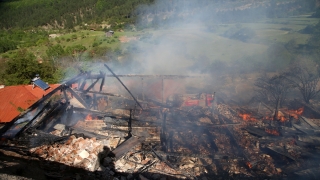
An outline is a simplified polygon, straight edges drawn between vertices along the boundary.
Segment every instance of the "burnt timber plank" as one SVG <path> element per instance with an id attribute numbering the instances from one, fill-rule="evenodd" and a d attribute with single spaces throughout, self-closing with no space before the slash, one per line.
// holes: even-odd
<path id="1" fill-rule="evenodd" d="M 309 119 L 305 117 L 302 116 L 299 118 L 303 120 L 313 128 L 317 130 L 320 130 L 320 127 L 314 123 Z"/>
<path id="2" fill-rule="evenodd" d="M 318 133 L 317 130 L 312 129 L 304 126 L 296 125 L 298 124 L 293 124 L 293 127 L 302 132 L 309 135 L 313 135 Z"/>
<path id="3" fill-rule="evenodd" d="M 298 160 L 297 159 L 293 157 L 289 154 L 287 153 L 289 152 L 285 152 L 287 151 L 283 149 L 285 148 L 278 146 L 275 146 L 271 147 L 266 147 L 269 149 L 277 153 L 289 158 L 290 159 L 294 161 Z"/>
<path id="4" fill-rule="evenodd" d="M 72 129 L 72 133 L 75 134 L 82 134 L 86 137 L 92 138 L 94 137 L 98 139 L 106 139 L 109 137 L 102 135 L 98 134 L 93 132 L 87 131 L 80 128 L 77 128 L 73 127 Z"/>
<path id="5" fill-rule="evenodd" d="M 136 137 L 132 136 L 134 137 L 131 137 L 127 140 L 121 144 L 115 149 L 111 152 L 114 154 L 116 160 L 120 158 L 129 151 L 135 146 L 145 140 L 143 139 L 145 138 L 140 138 Z"/>
<path id="6" fill-rule="evenodd" d="M 70 88 L 66 88 L 66 90 L 68 90 L 81 104 L 87 109 L 89 109 L 89 105 L 75 92 Z"/>
<path id="7" fill-rule="evenodd" d="M 302 178 L 307 179 L 318 179 L 320 175 L 320 168 L 318 167 L 314 168 L 312 168 L 300 171 L 294 173 L 296 176 L 294 177 L 297 178 L 296 175 L 297 177 L 298 175 L 298 177 L 302 179 Z"/>
<path id="8" fill-rule="evenodd" d="M 247 127 L 243 129 L 245 130 L 251 134 L 252 134 L 262 137 L 266 136 L 270 136 L 271 135 L 262 130 L 254 127 Z"/>

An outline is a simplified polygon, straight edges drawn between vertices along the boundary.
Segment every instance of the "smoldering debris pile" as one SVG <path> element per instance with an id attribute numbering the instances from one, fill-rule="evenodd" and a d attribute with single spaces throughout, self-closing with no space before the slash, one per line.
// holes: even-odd
<path id="1" fill-rule="evenodd" d="M 99 157 L 98 159 L 99 154 L 103 152 L 103 147 L 102 143 L 94 138 L 89 139 L 87 138 L 85 139 L 81 137 L 77 138 L 74 136 L 70 136 L 70 138 L 63 144 L 44 145 L 29 149 L 32 154 L 42 158 L 45 160 L 59 162 L 70 166 L 82 168 L 89 171 L 95 171 L 99 166 Z"/>
<path id="2" fill-rule="evenodd" d="M 1 134 L 8 140 L 2 144 L 11 147 L 22 147 L 27 149 L 42 162 L 56 162 L 65 166 L 83 169 L 86 173 L 90 173 L 97 179 L 110 179 L 114 178 L 123 179 L 159 179 L 163 178 L 178 179 L 210 179 L 214 178 L 235 179 L 259 179 L 278 178 L 311 177 L 319 171 L 320 147 L 318 119 L 309 117 L 302 112 L 309 107 L 290 109 L 280 109 L 276 118 L 270 107 L 263 108 L 259 106 L 245 107 L 216 101 L 214 93 L 176 94 L 164 100 L 145 99 L 140 101 L 140 109 L 133 99 L 109 93 L 91 91 L 78 88 L 75 93 L 70 86 L 59 89 L 63 91 L 67 90 L 70 94 L 65 93 L 63 99 L 56 102 L 46 101 L 23 115 L 13 123 L 5 127 L 5 132 Z M 315 111 L 312 117 L 320 117 Z M 94 78 L 87 74 L 84 78 Z M 54 173 L 61 172 L 58 167 Z M 103 99 L 108 103 L 99 103 Z M 71 82 L 79 81 L 75 79 Z"/>

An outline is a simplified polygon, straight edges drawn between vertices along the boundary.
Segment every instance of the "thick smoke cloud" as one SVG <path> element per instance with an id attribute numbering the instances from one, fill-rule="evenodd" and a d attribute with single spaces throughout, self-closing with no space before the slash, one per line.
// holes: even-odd
<path id="1" fill-rule="evenodd" d="M 136 28 L 144 28 L 145 34 L 141 35 L 137 41 L 131 41 L 130 44 L 123 47 L 124 51 L 129 52 L 130 56 L 129 58 L 133 59 L 135 63 L 131 63 L 129 69 L 133 72 L 137 70 L 144 74 L 178 74 L 189 75 L 203 73 L 207 73 L 212 68 L 218 70 L 219 68 L 214 66 L 214 61 L 233 61 L 250 55 L 254 53 L 255 49 L 251 52 L 247 49 L 244 42 L 240 40 L 236 42 L 221 35 L 213 33 L 216 27 L 224 22 L 232 22 L 236 23 L 239 18 L 245 19 L 246 15 L 239 17 L 233 12 L 243 10 L 253 8 L 252 13 L 259 7 L 259 4 L 247 3 L 237 3 L 229 1 L 195 1 L 191 0 L 185 1 L 174 1 L 160 0 L 151 5 L 139 7 L 136 12 L 139 16 Z M 266 12 L 260 10 L 259 15 L 250 14 L 249 18 L 261 16 Z M 120 68 L 126 72 L 128 68 L 123 66 Z M 234 5 L 241 9 L 233 9 Z M 252 45 L 258 47 L 263 45 Z M 146 27 L 153 27 L 149 29 Z"/>

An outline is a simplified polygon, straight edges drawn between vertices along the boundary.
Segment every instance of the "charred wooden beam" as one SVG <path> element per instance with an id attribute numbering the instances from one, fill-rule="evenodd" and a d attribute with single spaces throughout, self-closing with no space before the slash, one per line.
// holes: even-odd
<path id="1" fill-rule="evenodd" d="M 40 121 L 38 127 L 35 128 L 40 129 L 45 129 L 49 123 L 53 120 L 56 114 L 61 110 L 64 105 L 64 104 L 59 103 L 55 103 L 57 104 L 47 113 L 46 114 L 43 118 L 43 120 L 41 120 L 41 123 Z"/>
<path id="2" fill-rule="evenodd" d="M 96 79 L 105 78 L 105 76 L 106 78 L 105 73 L 101 73 L 100 71 L 100 74 L 91 74 L 86 77 L 86 79 Z"/>
<path id="3" fill-rule="evenodd" d="M 130 109 L 130 116 L 128 122 L 128 138 L 132 137 L 132 133 L 131 135 L 132 131 L 132 117 L 133 113 L 132 115 L 132 109 Z"/>
<path id="4" fill-rule="evenodd" d="M 108 93 L 94 91 L 83 91 L 75 89 L 74 90 L 75 92 L 88 93 L 96 94 L 109 96 L 113 96 L 117 97 L 128 98 L 126 97 L 118 94 Z"/>
<path id="5" fill-rule="evenodd" d="M 117 160 L 127 153 L 129 151 L 134 147 L 140 143 L 144 141 L 144 138 L 132 137 L 130 138 L 121 144 L 115 149 L 111 152 L 114 154 L 116 160 Z"/>
<path id="6" fill-rule="evenodd" d="M 67 88 L 68 91 L 82 104 L 85 108 L 89 109 L 90 108 L 88 104 L 75 92 L 70 88 Z"/>
<path id="7" fill-rule="evenodd" d="M 67 115 L 66 124 L 69 125 L 71 124 L 71 122 L 73 114 L 73 107 L 72 104 L 69 108 L 68 110 L 67 108 Z"/>
<path id="8" fill-rule="evenodd" d="M 264 131 L 264 130 L 253 127 L 247 127 L 243 129 L 245 130 L 251 134 L 261 137 L 265 136 L 269 136 L 269 134 Z"/>
<path id="9" fill-rule="evenodd" d="M 77 107 L 73 107 L 73 110 L 76 112 L 90 114 L 99 115 L 105 117 L 111 117 L 115 116 L 113 114 L 108 112 L 104 112 L 92 110 L 81 108 Z"/>
<path id="10" fill-rule="evenodd" d="M 105 77 L 103 77 L 100 85 L 99 92 L 101 92 L 105 81 Z"/>
<path id="11" fill-rule="evenodd" d="M 160 139 L 162 147 L 163 150 L 166 151 L 167 151 L 167 145 L 166 130 L 167 132 L 166 127 L 166 114 L 167 116 L 166 112 L 160 112 L 162 116 L 162 123 L 161 127 L 162 126 L 161 130 Z"/>
<path id="12" fill-rule="evenodd" d="M 314 123 L 309 119 L 305 117 L 301 116 L 300 115 L 300 119 L 307 123 L 308 124 L 314 129 L 316 130 L 320 130 L 320 127 Z"/>
<path id="13" fill-rule="evenodd" d="M 51 103 L 51 101 L 49 101 L 41 110 L 31 121 L 29 121 L 27 125 L 22 128 L 21 129 L 16 135 L 18 137 L 19 137 L 21 133 L 25 132 L 26 130 L 34 125 L 40 120 L 42 120 L 42 117 L 44 117 L 49 108 L 52 108 Z"/>
<path id="14" fill-rule="evenodd" d="M 124 84 L 116 74 L 105 64 L 104 65 L 113 75 L 123 86 L 128 92 L 140 107 L 142 109 L 143 109 L 141 105 L 140 104 L 133 95 L 130 91 Z"/>
<path id="15" fill-rule="evenodd" d="M 84 88 L 86 84 L 86 78 L 85 78 L 79 88 L 79 90 L 84 90 Z"/>
<path id="16" fill-rule="evenodd" d="M 320 137 L 316 136 L 312 136 L 308 135 L 308 136 L 299 135 L 298 137 L 297 135 L 297 139 L 300 141 L 307 143 L 311 145 L 318 146 L 320 146 Z"/>
<path id="17" fill-rule="evenodd" d="M 206 132 L 207 136 L 207 142 L 208 140 L 211 147 L 212 147 L 215 152 L 219 151 L 218 150 L 218 148 L 215 142 L 214 141 L 215 137 L 211 134 L 208 128 L 205 128 L 204 131 L 205 134 Z"/>
<path id="18" fill-rule="evenodd" d="M 65 100 L 68 102 L 69 102 L 69 99 L 67 95 L 66 90 L 67 86 L 63 85 L 62 86 L 61 92 L 62 91 L 63 92 Z"/>
<path id="19" fill-rule="evenodd" d="M 132 77 L 149 78 L 158 78 L 171 79 L 175 79 L 192 78 L 206 78 L 209 76 L 203 75 L 197 75 L 193 76 L 187 75 L 138 75 L 131 74 L 127 75 L 116 75 L 119 77 Z M 106 77 L 113 77 L 113 75 L 106 75 Z"/>
<path id="20" fill-rule="evenodd" d="M 83 72 L 83 73 L 78 74 L 77 76 L 69 80 L 66 80 L 68 81 L 61 83 L 67 86 L 71 86 L 73 84 L 77 82 L 88 75 L 88 74 Z"/>
<path id="21" fill-rule="evenodd" d="M 93 98 L 92 107 L 95 111 L 96 110 L 98 109 L 98 103 L 97 99 L 98 101 L 96 94 L 93 94 Z"/>
<path id="22" fill-rule="evenodd" d="M 284 147 L 277 146 L 273 146 L 271 147 L 267 147 L 267 149 L 271 149 L 270 150 L 282 155 L 294 161 L 298 160 L 297 159 L 290 155 L 284 148 Z"/>
<path id="23" fill-rule="evenodd" d="M 96 81 L 91 84 L 85 91 L 86 92 L 87 92 L 94 87 L 94 85 L 101 79 L 99 78 L 97 79 L 96 80 Z"/>
<path id="24" fill-rule="evenodd" d="M 313 128 L 307 128 L 309 127 L 302 126 L 295 124 L 293 124 L 293 127 L 302 132 L 306 134 L 311 135 L 320 134 L 320 131 L 312 129 Z"/>
<path id="25" fill-rule="evenodd" d="M 218 154 L 208 154 L 210 155 L 196 154 L 185 153 L 171 152 L 155 151 L 158 155 L 165 156 L 169 156 L 182 157 L 186 157 L 201 158 L 218 159 L 225 159 L 229 156 L 228 155 Z M 242 158 L 241 158 L 239 159 L 244 159 Z"/>
<path id="26" fill-rule="evenodd" d="M 98 139 L 106 139 L 109 137 L 107 136 L 101 135 L 96 133 L 84 130 L 79 128 L 74 128 L 73 126 L 72 131 L 72 133 L 75 134 L 82 134 L 86 137 L 90 138 L 94 138 L 94 137 Z"/>
<path id="27" fill-rule="evenodd" d="M 56 111 L 55 111 L 51 114 L 50 114 L 49 118 L 50 120 L 52 116 L 54 116 L 52 120 L 47 122 L 47 124 L 45 126 L 44 131 L 48 131 L 60 118 L 65 112 L 68 106 L 68 103 L 64 103 L 66 104 L 62 104 L 59 108 L 59 105 Z"/>

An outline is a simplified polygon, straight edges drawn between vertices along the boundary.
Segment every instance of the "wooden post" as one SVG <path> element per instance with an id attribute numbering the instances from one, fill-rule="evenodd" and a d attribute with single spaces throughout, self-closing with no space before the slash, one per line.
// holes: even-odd
<path id="1" fill-rule="evenodd" d="M 162 103 L 164 103 L 164 78 L 162 78 Z"/>
<path id="2" fill-rule="evenodd" d="M 141 85 L 142 83 L 141 88 L 142 96 L 142 100 L 145 100 L 144 95 L 144 85 L 143 78 L 141 78 Z"/>

